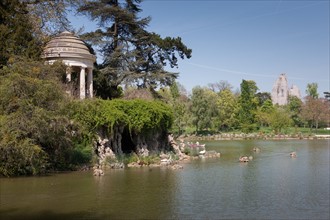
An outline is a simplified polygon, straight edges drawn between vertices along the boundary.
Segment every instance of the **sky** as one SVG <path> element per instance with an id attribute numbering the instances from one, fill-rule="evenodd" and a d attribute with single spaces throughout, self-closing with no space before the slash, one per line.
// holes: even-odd
<path id="1" fill-rule="evenodd" d="M 193 51 L 190 59 L 179 60 L 177 68 L 167 70 L 174 72 L 179 72 L 178 82 L 189 91 L 196 86 L 206 86 L 210 83 L 218 82 L 223 80 L 229 82 L 235 89 L 239 89 L 242 80 L 254 80 L 260 92 L 271 92 L 273 85 L 281 73 L 286 73 L 289 85 L 297 85 L 304 97 L 307 84 L 314 82 L 318 84 L 318 92 L 322 98 L 324 91 L 329 91 L 329 28 L 329 0 L 323 1 L 315 0 L 311 1 L 301 0 L 258 0 L 254 1 L 222 0 L 145 0 L 140 4 L 143 12 L 139 14 L 141 18 L 149 15 L 152 19 L 147 30 L 159 34 L 163 37 L 181 37 L 185 45 Z M 80 17 L 71 16 L 70 20 L 75 28 L 84 26 L 86 32 L 95 29 L 96 25 Z"/>

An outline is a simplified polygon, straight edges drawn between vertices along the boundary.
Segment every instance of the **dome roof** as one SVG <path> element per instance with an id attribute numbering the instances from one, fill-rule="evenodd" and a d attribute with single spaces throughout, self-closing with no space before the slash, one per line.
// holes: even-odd
<path id="1" fill-rule="evenodd" d="M 73 33 L 66 31 L 64 31 L 57 36 L 50 40 L 46 45 L 43 52 L 43 58 L 49 60 L 61 58 L 79 58 L 87 60 L 94 62 L 96 60 L 96 56 L 91 54 L 85 43 L 80 39 L 73 34 Z"/>

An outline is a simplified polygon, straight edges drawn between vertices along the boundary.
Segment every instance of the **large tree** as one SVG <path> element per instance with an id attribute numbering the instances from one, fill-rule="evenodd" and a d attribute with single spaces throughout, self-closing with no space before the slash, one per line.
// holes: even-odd
<path id="1" fill-rule="evenodd" d="M 307 84 L 306 92 L 307 96 L 309 96 L 315 99 L 317 99 L 319 95 L 317 89 L 318 91 L 318 84 L 316 83 L 311 83 Z"/>
<path id="2" fill-rule="evenodd" d="M 223 89 L 218 95 L 217 106 L 219 113 L 218 118 L 217 125 L 220 130 L 228 130 L 236 128 L 238 123 L 237 124 L 238 103 L 238 97 L 233 94 L 229 89 Z"/>
<path id="3" fill-rule="evenodd" d="M 241 125 L 241 129 L 246 132 L 248 132 L 252 131 L 256 129 L 256 112 L 258 104 L 258 100 L 256 96 L 256 93 L 258 89 L 255 82 L 251 80 L 243 80 L 240 86 L 241 90 L 241 94 L 239 100 L 240 106 L 239 115 L 238 113 L 240 123 Z"/>
<path id="4" fill-rule="evenodd" d="M 215 118 L 218 114 L 218 110 L 216 105 L 217 95 L 212 91 L 208 89 L 199 87 L 200 86 L 197 86 L 192 89 L 192 93 L 190 110 L 192 114 L 192 120 L 197 132 L 202 131 L 200 130 L 212 128 L 214 127 Z"/>
<path id="5" fill-rule="evenodd" d="M 318 129 L 320 122 L 328 123 L 329 118 L 330 114 L 329 102 L 327 100 L 323 99 L 315 99 L 310 96 L 306 97 L 305 103 L 302 108 L 301 114 L 303 119 L 308 122 L 309 125 L 311 129 L 313 128 Z"/>
<path id="6" fill-rule="evenodd" d="M 102 64 L 99 66 L 100 70 L 100 75 L 96 79 L 96 83 L 101 83 L 109 88 L 106 94 L 98 94 L 105 98 L 113 98 L 112 93 L 122 84 L 134 84 L 141 88 L 149 88 L 154 89 L 158 86 L 164 86 L 171 85 L 177 76 L 177 73 L 168 72 L 164 68 L 165 64 L 171 67 L 177 67 L 178 56 L 183 59 L 186 57 L 190 58 L 192 51 L 183 44 L 180 37 L 175 38 L 167 37 L 163 38 L 159 35 L 155 33 L 149 33 L 146 29 L 150 21 L 149 17 L 139 19 L 138 14 L 141 10 L 140 6 L 141 0 L 128 0 L 122 1 L 114 0 L 110 1 L 106 0 L 98 0 L 96 1 L 87 1 L 84 5 L 79 8 L 79 12 L 89 15 L 91 19 L 98 22 L 99 28 L 95 31 L 85 34 L 83 37 L 91 42 L 99 48 L 103 58 Z"/>
<path id="7" fill-rule="evenodd" d="M 5 0 L 0 2 L 0 64 L 0 68 L 8 64 L 8 61 L 16 56 L 20 56 L 37 59 L 40 55 L 41 50 L 41 46 L 34 37 L 31 32 L 32 24 L 29 19 L 28 10 L 25 4 L 23 4 L 18 0 Z"/>
<path id="8" fill-rule="evenodd" d="M 291 118 L 295 126 L 300 126 L 302 125 L 301 112 L 301 111 L 303 104 L 302 100 L 295 96 L 289 96 L 288 101 L 289 101 L 287 105 L 288 111 L 290 112 Z"/>

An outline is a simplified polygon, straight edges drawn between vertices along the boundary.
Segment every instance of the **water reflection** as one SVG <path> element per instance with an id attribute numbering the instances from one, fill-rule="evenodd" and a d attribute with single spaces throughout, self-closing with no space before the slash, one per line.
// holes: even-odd
<path id="1" fill-rule="evenodd" d="M 222 153 L 221 159 L 196 160 L 184 165 L 184 170 L 175 170 L 159 168 L 148 168 L 107 171 L 103 177 L 94 177 L 90 172 L 79 172 L 54 175 L 49 177 L 0 179 L 0 219 L 60 219 L 206 219 L 226 219 L 230 218 L 239 219 L 327 219 L 329 215 L 329 141 L 221 141 L 207 143 L 207 150 L 215 150 Z M 254 159 L 247 163 L 239 163 L 237 158 L 241 155 L 253 155 Z M 297 158 L 290 158 L 289 154 L 292 150 L 297 152 Z M 252 151 L 253 147 L 259 147 L 261 151 L 257 154 Z"/>

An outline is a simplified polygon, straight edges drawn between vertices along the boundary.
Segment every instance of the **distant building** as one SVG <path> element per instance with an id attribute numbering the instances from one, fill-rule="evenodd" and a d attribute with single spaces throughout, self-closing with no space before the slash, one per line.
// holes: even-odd
<path id="1" fill-rule="evenodd" d="M 295 85 L 291 85 L 293 86 L 289 89 L 287 78 L 285 73 L 282 73 L 276 81 L 273 86 L 273 88 L 271 94 L 272 102 L 273 104 L 284 105 L 288 104 L 288 100 L 289 96 L 295 96 L 301 99 L 301 96 L 299 88 Z"/>
<path id="2" fill-rule="evenodd" d="M 299 89 L 296 85 L 292 85 L 292 86 L 289 91 L 289 96 L 295 96 L 301 99 L 301 94 Z"/>

